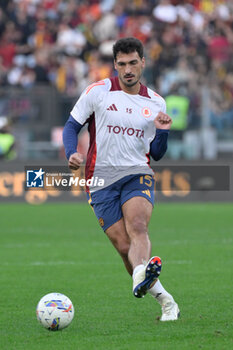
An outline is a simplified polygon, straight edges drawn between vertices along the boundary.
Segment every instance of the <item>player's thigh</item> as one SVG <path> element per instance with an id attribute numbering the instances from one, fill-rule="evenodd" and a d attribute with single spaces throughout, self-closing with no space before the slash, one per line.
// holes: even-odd
<path id="1" fill-rule="evenodd" d="M 108 237 L 116 249 L 122 254 L 128 254 L 128 252 L 130 245 L 130 241 L 125 225 L 124 219 L 123 217 L 118 221 L 116 222 L 105 230 L 105 232 Z"/>
<path id="2" fill-rule="evenodd" d="M 105 231 L 111 226 L 117 222 L 122 218 L 122 213 L 120 199 L 120 194 L 117 188 L 113 185 L 106 188 L 87 195 L 89 204 L 91 205 L 102 229 Z"/>
<path id="3" fill-rule="evenodd" d="M 122 211 L 120 205 L 119 200 L 117 201 L 98 203 L 94 203 L 92 202 L 90 203 L 92 207 L 100 225 L 102 229 L 106 232 L 107 229 L 117 222 L 122 218 Z"/>
<path id="4" fill-rule="evenodd" d="M 121 194 L 121 200 L 123 216 L 124 218 L 127 231 L 129 230 L 129 226 L 139 230 L 145 230 L 149 222 L 151 215 L 154 203 L 154 179 L 152 175 L 146 174 L 141 174 L 133 176 L 128 182 L 126 182 Z"/>
<path id="5" fill-rule="evenodd" d="M 153 206 L 151 202 L 147 199 L 143 197 L 139 196 L 135 196 L 126 201 L 122 206 L 122 210 L 126 229 L 129 232 L 131 228 L 140 230 L 144 230 L 147 229 L 151 216 L 153 208 Z"/>

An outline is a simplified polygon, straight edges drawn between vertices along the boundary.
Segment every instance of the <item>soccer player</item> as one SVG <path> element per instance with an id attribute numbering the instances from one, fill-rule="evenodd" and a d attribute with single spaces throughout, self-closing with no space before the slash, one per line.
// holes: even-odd
<path id="1" fill-rule="evenodd" d="M 157 161 L 165 154 L 167 147 L 167 139 L 172 120 L 166 113 L 166 108 L 164 99 L 150 89 L 140 83 L 140 80 L 145 63 L 142 44 L 137 38 L 124 38 L 117 41 L 113 47 L 114 65 L 119 76 L 97 82 L 87 87 L 78 100 L 72 110 L 63 132 L 63 140 L 69 167 L 75 170 L 79 168 L 83 161 L 83 155 L 77 153 L 78 134 L 85 123 L 87 123 L 90 136 L 90 141 L 85 170 L 86 180 L 93 178 L 105 179 L 102 188 L 94 183 L 87 188 L 88 200 L 92 206 L 102 228 L 120 255 L 128 272 L 133 277 L 133 293 L 135 297 L 141 298 L 147 293 L 151 294 L 161 305 L 162 311 L 161 321 L 177 320 L 179 316 L 179 308 L 171 295 L 164 288 L 158 278 L 161 270 L 161 259 L 155 256 L 150 258 L 151 254 L 151 244 L 148 233 L 148 226 L 152 212 L 154 201 L 154 183 L 153 172 L 149 165 L 150 156 Z"/>

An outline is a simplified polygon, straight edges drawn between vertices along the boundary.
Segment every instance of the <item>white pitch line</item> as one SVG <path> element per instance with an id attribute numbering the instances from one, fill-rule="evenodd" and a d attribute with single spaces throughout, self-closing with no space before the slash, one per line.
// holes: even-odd
<path id="1" fill-rule="evenodd" d="M 1 264 L 0 263 L 0 267 L 3 266 L 22 266 L 26 267 L 31 266 L 49 266 L 66 265 L 72 265 L 76 264 L 75 262 L 71 261 L 34 261 L 36 262 L 22 263 L 13 263 L 5 262 Z"/>
<path id="2" fill-rule="evenodd" d="M 80 261 L 75 262 L 73 261 L 32 261 L 34 262 L 24 263 L 13 263 L 5 262 L 1 264 L 0 265 L 1 266 L 22 266 L 26 267 L 35 266 L 33 267 L 40 266 L 50 266 L 67 265 L 71 265 L 82 266 L 86 264 L 86 262 Z M 165 259 L 164 264 L 183 265 L 189 265 L 193 263 L 192 260 L 166 260 Z M 96 265 L 112 265 L 116 266 L 121 264 L 120 260 L 115 262 L 97 262 Z"/>
<path id="3" fill-rule="evenodd" d="M 47 261 L 49 262 L 43 261 L 34 261 L 36 262 L 32 262 L 27 265 L 32 266 L 49 266 L 66 265 L 73 265 L 76 263 L 72 261 Z"/>
<path id="4" fill-rule="evenodd" d="M 52 244 L 44 243 L 34 243 L 36 244 L 30 243 L 15 243 L 13 244 L 6 244 L 2 245 L 2 248 L 7 248 L 11 249 L 14 248 L 12 249 L 19 248 L 26 248 L 28 247 L 33 248 L 50 247 L 51 245 Z"/>
<path id="5" fill-rule="evenodd" d="M 178 265 L 176 264 L 181 265 L 189 265 L 193 263 L 191 260 L 166 260 L 165 259 L 164 264 L 172 264 L 176 265 L 174 264 Z"/>
<path id="6" fill-rule="evenodd" d="M 176 240 L 168 240 L 158 241 L 157 245 L 168 245 L 166 246 L 173 245 L 185 245 L 198 244 L 202 243 L 203 244 L 231 244 L 233 241 L 233 239 L 229 238 L 223 238 L 217 239 L 219 238 L 215 238 L 211 239 L 198 239 Z"/>

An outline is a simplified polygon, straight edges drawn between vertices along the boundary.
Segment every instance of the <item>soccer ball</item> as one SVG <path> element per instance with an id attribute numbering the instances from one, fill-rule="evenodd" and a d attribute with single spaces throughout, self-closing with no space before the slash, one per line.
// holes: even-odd
<path id="1" fill-rule="evenodd" d="M 50 293 L 42 297 L 37 306 L 36 311 L 37 319 L 43 326 L 49 330 L 55 331 L 60 330 L 68 326 L 71 322 L 74 316 L 74 309 L 73 305 L 71 301 L 68 297 L 63 294 L 59 293 Z"/>

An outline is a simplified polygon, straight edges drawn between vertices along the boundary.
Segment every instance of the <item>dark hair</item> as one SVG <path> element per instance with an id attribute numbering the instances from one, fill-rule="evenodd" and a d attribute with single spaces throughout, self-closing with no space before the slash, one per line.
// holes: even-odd
<path id="1" fill-rule="evenodd" d="M 118 40 L 113 46 L 113 54 L 114 60 L 116 60 L 117 54 L 120 52 L 128 54 L 137 51 L 140 58 L 143 58 L 143 46 L 140 40 L 137 39 L 133 37 L 126 37 L 128 38 L 123 38 Z"/>

